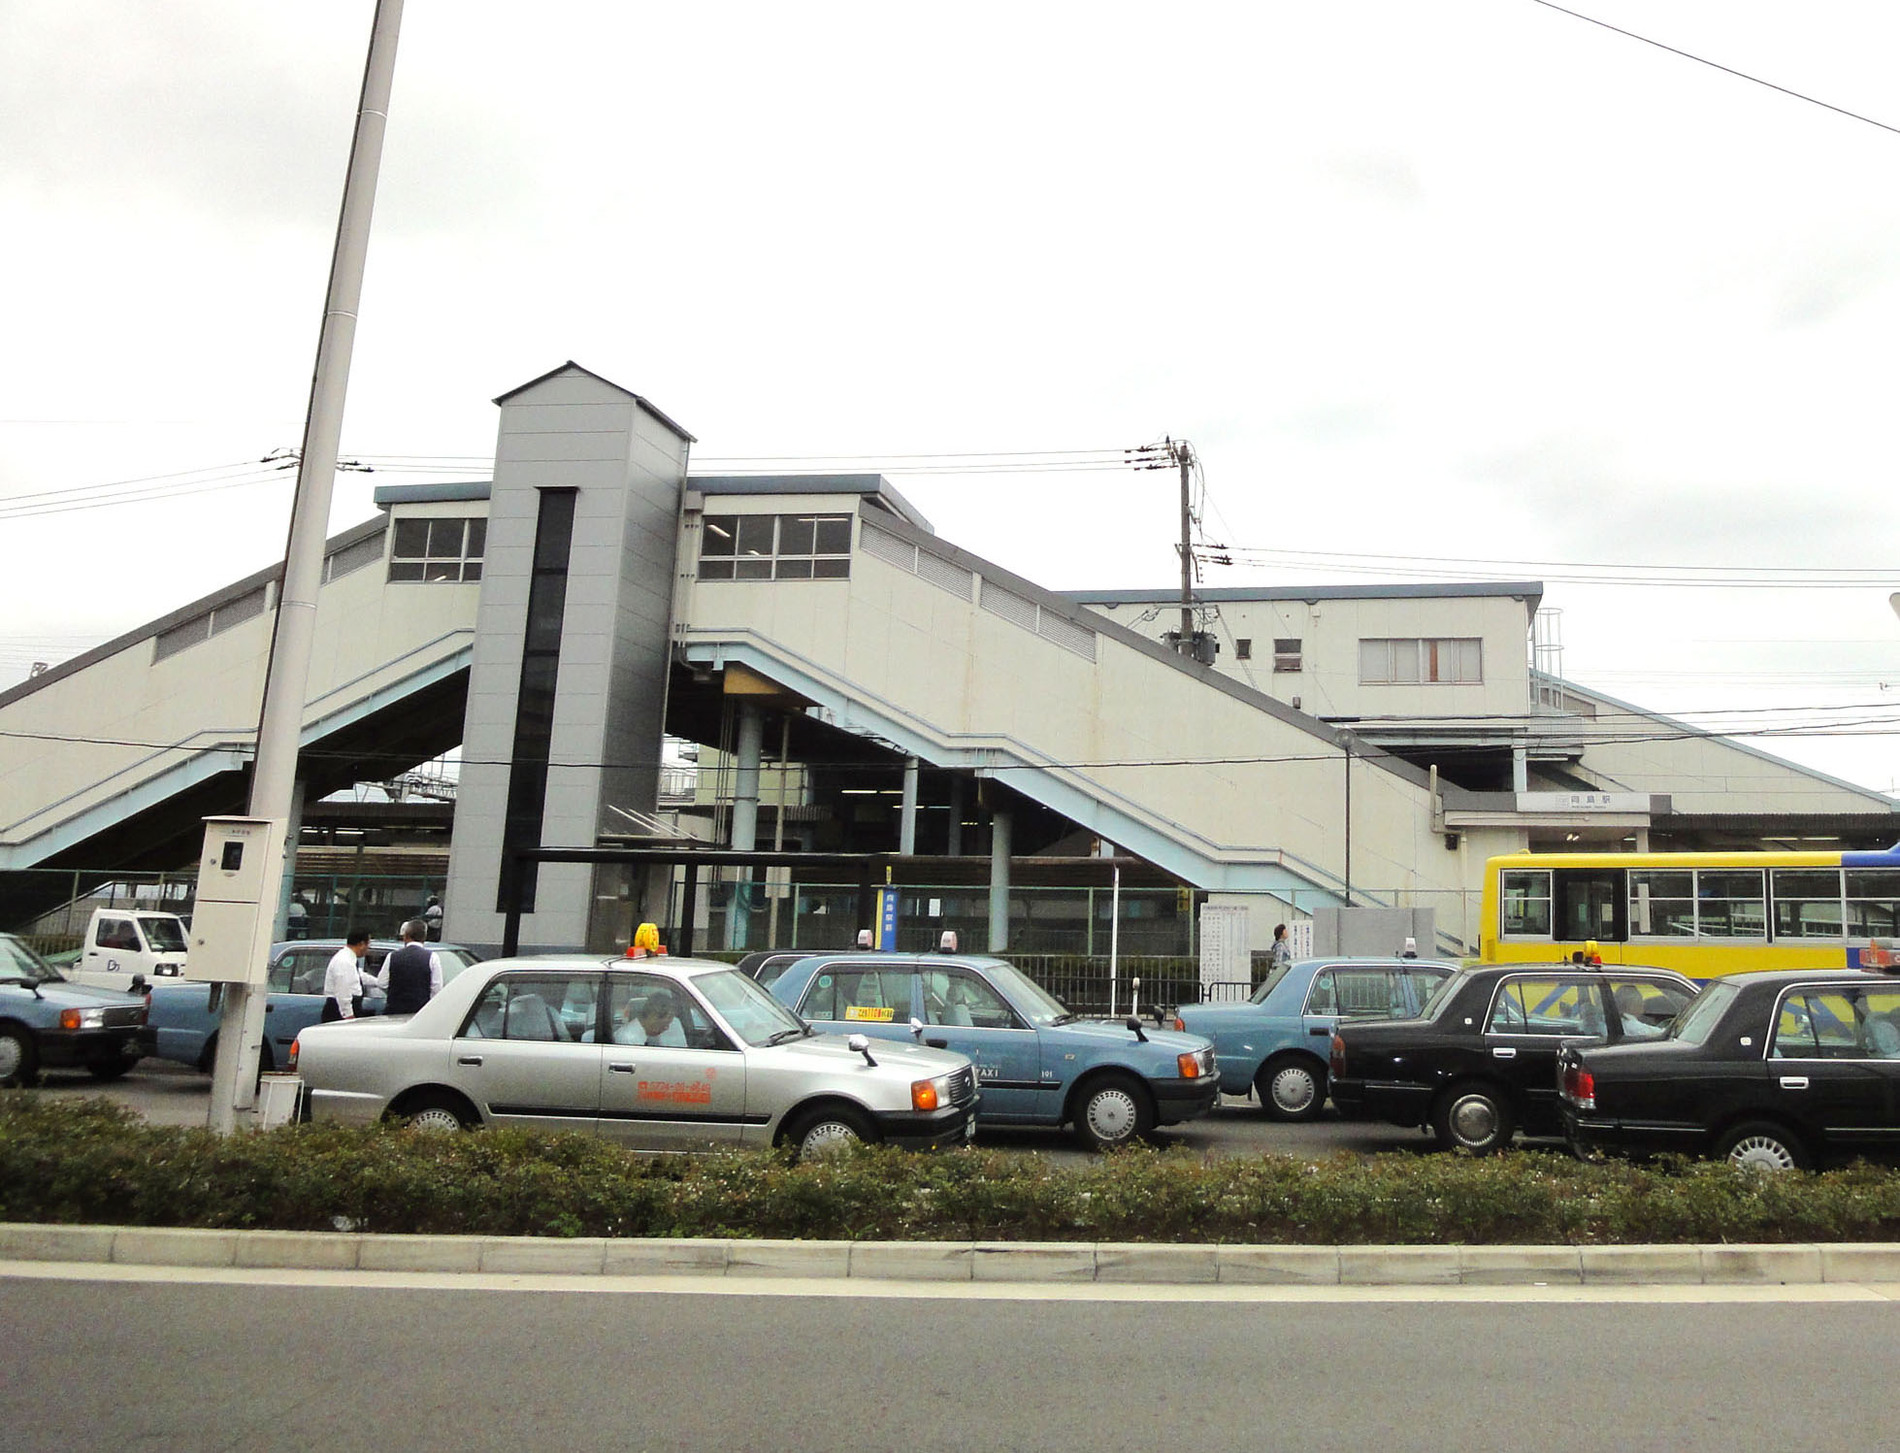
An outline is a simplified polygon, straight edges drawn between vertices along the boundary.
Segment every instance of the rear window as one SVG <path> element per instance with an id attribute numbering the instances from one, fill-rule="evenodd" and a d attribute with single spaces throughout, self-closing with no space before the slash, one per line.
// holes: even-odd
<path id="1" fill-rule="evenodd" d="M 1704 1045 L 1717 1024 L 1740 991 L 1738 985 L 1717 981 L 1696 998 L 1671 1026 L 1667 1037 L 1694 1045 Z"/>

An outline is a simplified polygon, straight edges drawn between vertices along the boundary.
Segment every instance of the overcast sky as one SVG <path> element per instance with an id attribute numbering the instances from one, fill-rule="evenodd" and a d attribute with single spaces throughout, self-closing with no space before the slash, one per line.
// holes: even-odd
<path id="1" fill-rule="evenodd" d="M 1191 441 L 1205 467 L 1204 535 L 1245 563 L 1207 572 L 1208 585 L 1345 583 L 1423 577 L 1542 579 L 1562 619 L 1564 675 L 1692 720 L 1847 733 L 1749 740 L 1883 792 L 1900 785 L 1900 530 L 1893 403 L 1900 310 L 1900 135 L 1523 0 L 1337 0 L 1248 4 L 766 5 L 408 0 L 342 443 L 382 472 L 339 476 L 332 529 L 369 518 L 374 483 L 486 475 L 498 395 L 570 358 L 647 397 L 697 436 L 696 468 L 784 455 L 790 468 L 854 458 L 886 472 L 948 539 L 1053 588 L 1164 586 L 1177 578 L 1175 482 L 1164 472 L 900 473 L 898 455 L 1117 449 L 1170 435 Z M 0 184 L 11 282 L 0 367 L 0 686 L 212 590 L 282 555 L 291 476 L 220 470 L 299 443 L 372 0 L 0 0 Z M 1900 8 L 1887 0 L 1577 0 L 1573 9 L 1896 127 Z M 161 477 L 172 484 L 252 482 L 115 506 L 26 516 L 21 496 Z M 1687 588 L 1646 583 L 1684 566 L 1809 569 L 1860 588 Z"/>

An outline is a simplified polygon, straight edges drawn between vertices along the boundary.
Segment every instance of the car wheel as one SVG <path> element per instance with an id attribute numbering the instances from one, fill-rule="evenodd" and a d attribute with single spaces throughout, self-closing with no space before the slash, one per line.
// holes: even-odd
<path id="1" fill-rule="evenodd" d="M 1326 1096 L 1326 1072 L 1311 1060 L 1299 1055 L 1283 1055 L 1264 1064 L 1256 1077 L 1256 1089 L 1264 1111 L 1270 1119 L 1292 1122 L 1307 1121 L 1316 1118 L 1324 1105 Z"/>
<path id="2" fill-rule="evenodd" d="M 124 1058 L 111 1061 L 99 1061 L 88 1063 L 86 1069 L 93 1078 L 100 1081 L 115 1081 L 122 1078 L 136 1061 Z"/>
<path id="3" fill-rule="evenodd" d="M 454 1132 L 473 1129 L 478 1122 L 471 1116 L 465 1104 L 450 1095 L 442 1094 L 423 1094 L 410 1100 L 399 1115 L 395 1116 L 412 1129 L 433 1132 Z"/>
<path id="4" fill-rule="evenodd" d="M 802 1116 L 786 1136 L 799 1159 L 833 1154 L 851 1145 L 876 1142 L 876 1130 L 863 1112 L 846 1106 L 822 1106 Z"/>
<path id="5" fill-rule="evenodd" d="M 1087 1083 L 1076 1102 L 1074 1120 L 1078 1136 L 1087 1147 L 1100 1151 L 1124 1146 L 1147 1134 L 1153 1127 L 1154 1115 L 1145 1089 L 1130 1076 L 1111 1075 Z"/>
<path id="6" fill-rule="evenodd" d="M 1439 1146 L 1448 1150 L 1461 1148 L 1478 1155 L 1490 1154 L 1509 1145 L 1514 1129 L 1514 1120 L 1509 1102 L 1494 1087 L 1468 1084 L 1454 1087 L 1441 1097 L 1434 1112 L 1433 1127 Z"/>
<path id="7" fill-rule="evenodd" d="M 23 1031 L 10 1027 L 0 1029 L 0 1087 L 25 1087 L 38 1083 L 36 1052 L 31 1038 Z"/>
<path id="8" fill-rule="evenodd" d="M 1736 1127 L 1723 1138 L 1717 1151 L 1732 1164 L 1774 1171 L 1805 1169 L 1809 1160 L 1800 1141 L 1779 1125 L 1767 1122 L 1751 1122 Z"/>

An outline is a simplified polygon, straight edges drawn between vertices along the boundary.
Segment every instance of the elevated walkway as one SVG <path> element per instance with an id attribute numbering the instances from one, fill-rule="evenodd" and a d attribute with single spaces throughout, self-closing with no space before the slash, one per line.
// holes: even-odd
<path id="1" fill-rule="evenodd" d="M 32 908 L 29 868 L 165 868 L 192 857 L 207 814 L 242 810 L 275 614 L 278 569 L 257 573 L 0 694 L 0 868 L 11 913 Z M 390 518 L 384 515 L 328 541 L 300 765 L 311 800 L 355 782 L 390 778 L 459 744 L 479 584 L 389 580 L 385 557 Z"/>
<path id="2" fill-rule="evenodd" d="M 1429 775 L 951 545 L 875 506 L 864 506 L 848 579 L 794 582 L 694 581 L 684 593 L 679 641 L 688 662 L 714 670 L 737 665 L 810 701 L 830 724 L 935 764 L 994 779 L 1177 876 L 1215 893 L 1269 893 L 1311 904 L 1315 888 L 1343 902 L 1348 884 L 1426 890 L 1459 888 L 1458 863 L 1434 829 Z"/>

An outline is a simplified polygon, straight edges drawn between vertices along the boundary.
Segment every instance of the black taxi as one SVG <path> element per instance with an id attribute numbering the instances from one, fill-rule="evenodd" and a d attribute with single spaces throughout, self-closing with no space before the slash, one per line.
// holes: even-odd
<path id="1" fill-rule="evenodd" d="M 1330 1094 L 1342 1118 L 1428 1127 L 1443 1147 L 1485 1154 L 1507 1146 L 1519 1128 L 1531 1135 L 1557 1135 L 1563 1130 L 1556 1087 L 1557 1052 L 1566 1041 L 1620 1044 L 1659 1038 L 1698 992 L 1686 977 L 1660 968 L 1564 963 L 1495 965 L 1463 970 L 1442 982 L 1417 1018 L 1340 1024 L 1331 1041 Z"/>
<path id="2" fill-rule="evenodd" d="M 1889 1157 L 1900 1148 L 1900 979 L 1891 973 L 1825 970 L 1748 972 L 1712 980 L 1666 1036 L 1651 1043 L 1566 1047 L 1560 1060 L 1558 1085 L 1566 1137 L 1577 1152 L 1670 1152 L 1727 1157 L 1733 1163 L 1790 1170 L 1857 1155 Z"/>

